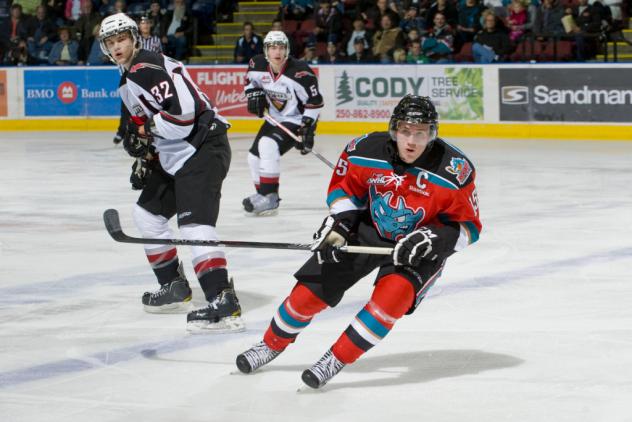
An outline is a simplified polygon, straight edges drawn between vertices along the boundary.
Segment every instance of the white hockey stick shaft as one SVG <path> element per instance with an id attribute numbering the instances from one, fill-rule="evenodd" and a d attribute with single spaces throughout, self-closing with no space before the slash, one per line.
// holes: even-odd
<path id="1" fill-rule="evenodd" d="M 301 143 L 303 141 L 290 130 L 286 127 L 280 122 L 275 119 L 266 111 L 264 114 L 264 117 L 267 121 L 276 126 L 297 142 Z M 335 167 L 332 162 L 331 162 L 323 156 L 313 149 L 310 152 L 327 165 L 332 169 L 336 168 Z"/>

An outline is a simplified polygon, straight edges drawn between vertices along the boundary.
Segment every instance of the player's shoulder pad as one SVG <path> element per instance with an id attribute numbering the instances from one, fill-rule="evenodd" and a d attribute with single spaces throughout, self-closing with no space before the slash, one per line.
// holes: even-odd
<path id="1" fill-rule="evenodd" d="M 268 68 L 268 63 L 264 55 L 260 54 L 253 57 L 249 60 L 248 67 L 248 71 L 255 71 L 266 72 Z"/>
<path id="2" fill-rule="evenodd" d="M 384 159 L 383 155 L 384 155 L 385 146 L 390 140 L 390 135 L 386 132 L 372 132 L 353 139 L 346 145 L 345 152 L 350 156 L 361 156 L 371 158 Z"/>
<path id="3" fill-rule="evenodd" d="M 291 56 L 288 60 L 287 66 L 284 72 L 284 75 L 302 85 L 306 86 L 311 84 L 317 79 L 316 75 L 313 70 L 309 67 L 307 63 L 296 59 Z"/>
<path id="4" fill-rule="evenodd" d="M 145 50 L 140 50 L 139 54 L 134 59 L 127 73 L 127 78 L 142 86 L 155 80 L 162 77 L 168 77 L 164 63 L 164 59 L 162 55 Z"/>
<path id="5" fill-rule="evenodd" d="M 459 148 L 439 138 L 434 141 L 433 149 L 436 148 L 437 152 L 441 153 L 441 157 L 437 157 L 438 166 L 437 173 L 443 177 L 451 181 L 460 187 L 467 185 L 473 180 L 475 172 L 474 165 L 464 153 Z"/>

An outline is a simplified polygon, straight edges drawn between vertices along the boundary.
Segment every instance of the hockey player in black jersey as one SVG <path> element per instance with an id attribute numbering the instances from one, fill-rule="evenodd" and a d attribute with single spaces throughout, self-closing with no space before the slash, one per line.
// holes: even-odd
<path id="1" fill-rule="evenodd" d="M 215 227 L 218 216 L 222 184 L 230 164 L 231 152 L 226 134 L 229 124 L 194 83 L 182 63 L 163 55 L 140 49 L 140 41 L 136 23 L 125 14 L 119 13 L 105 18 L 101 24 L 99 38 L 103 52 L 124 69 L 120 82 L 119 91 L 124 104 L 131 117 L 123 141 L 124 149 L 136 159 L 131 178 L 133 188 L 142 190 L 133 212 L 134 221 L 142 236 L 150 238 L 172 238 L 167 220 L 176 215 L 181 236 L 186 239 L 219 239 Z M 187 313 L 187 326 L 189 330 L 205 329 L 217 332 L 244 330 L 240 306 L 232 284 L 228 277 L 226 259 L 223 251 L 214 248 L 193 246 L 192 256 L 195 272 L 209 305 Z M 174 313 L 190 310 L 192 293 L 174 246 L 145 245 L 146 255 L 160 285 L 157 291 L 144 293 L 142 302 L 146 311 L 154 313 Z"/>
<path id="2" fill-rule="evenodd" d="M 245 211 L 254 215 L 267 215 L 275 213 L 279 205 L 280 158 L 294 146 L 304 155 L 309 153 L 313 147 L 316 126 L 320 110 L 324 105 L 315 74 L 308 65 L 289 56 L 289 40 L 282 31 L 269 31 L 264 40 L 264 54 L 253 57 L 249 63 L 246 80 L 245 93 L 248 103 L 248 112 L 263 118 L 266 109 L 273 118 L 302 138 L 302 142 L 298 143 L 282 130 L 267 121 L 262 125 L 249 151 L 248 160 L 252 178 L 257 192 L 242 200 Z"/>

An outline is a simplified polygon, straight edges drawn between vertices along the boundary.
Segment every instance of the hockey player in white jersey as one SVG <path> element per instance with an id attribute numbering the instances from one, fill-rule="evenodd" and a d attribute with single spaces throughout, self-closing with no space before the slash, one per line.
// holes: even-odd
<path id="1" fill-rule="evenodd" d="M 143 189 L 133 211 L 135 224 L 143 236 L 149 238 L 173 238 L 167 220 L 176 215 L 181 236 L 185 239 L 217 240 L 216 223 L 218 216 L 222 183 L 229 168 L 231 153 L 226 134 L 229 124 L 194 83 L 182 63 L 163 55 L 140 49 L 140 41 L 136 23 L 125 14 L 119 13 L 105 18 L 101 25 L 99 37 L 102 50 L 115 63 L 124 68 L 119 87 L 121 98 L 131 118 L 123 139 L 125 150 L 136 159 L 130 181 L 135 189 Z M 195 272 L 209 305 L 187 313 L 187 326 L 189 330 L 205 329 L 217 332 L 242 330 L 241 309 L 231 281 L 228 277 L 226 259 L 223 251 L 216 248 L 193 246 L 192 256 Z M 174 246 L 145 245 L 146 255 L 160 285 L 157 291 L 144 293 L 142 302 L 146 311 L 154 313 L 176 313 L 190 310 L 192 293 Z"/>
<path id="2" fill-rule="evenodd" d="M 275 213 L 279 205 L 280 158 L 294 146 L 304 155 L 309 153 L 313 147 L 316 126 L 320 111 L 324 104 L 318 85 L 318 80 L 308 65 L 289 56 L 289 40 L 282 31 L 269 31 L 264 40 L 264 54 L 253 57 L 249 63 L 246 80 L 245 93 L 248 103 L 248 112 L 263 118 L 266 108 L 273 118 L 301 137 L 302 142 L 298 143 L 282 130 L 267 121 L 261 127 L 249 151 L 248 160 L 252 178 L 257 192 L 243 200 L 244 210 L 254 215 L 267 215 Z"/>

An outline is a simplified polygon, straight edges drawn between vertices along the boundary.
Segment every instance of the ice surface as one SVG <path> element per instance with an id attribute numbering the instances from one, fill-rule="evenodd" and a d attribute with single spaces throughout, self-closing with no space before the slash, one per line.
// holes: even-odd
<path id="1" fill-rule="evenodd" d="M 268 250 L 227 249 L 227 255 L 249 328 L 243 334 L 187 335 L 184 315 L 152 315 L 142 312 L 141 293 L 156 286 L 141 246 L 115 243 L 105 232 L 100 215 L 107 208 L 119 208 L 124 229 L 137 236 L 130 214 L 137 193 L 130 190 L 128 180 L 132 160 L 111 143 L 111 133 L 4 133 L 0 137 L 0 420 L 5 421 L 408 421 L 631 421 L 632 375 L 632 143 L 452 139 L 477 165 L 479 198 L 484 228 L 480 242 L 451 258 L 443 275 L 416 313 L 400 320 L 387 339 L 339 375 L 321 391 L 298 390 L 302 370 L 315 362 L 341 333 L 371 294 L 372 275 L 351 289 L 337 308 L 323 312 L 284 354 L 254 376 L 237 374 L 234 357 L 259 340 L 276 308 L 293 284 L 292 274 L 308 256 L 303 252 Z M 326 214 L 325 196 L 330 170 L 316 158 L 292 151 L 282 159 L 281 211 L 277 217 L 257 218 L 243 216 L 241 200 L 253 191 L 245 158 L 252 136 L 232 134 L 233 162 L 224 187 L 218 230 L 222 239 L 293 242 L 307 242 Z M 348 136 L 318 136 L 316 150 L 334 161 Z M 194 279 L 187 249 L 180 249 L 190 278 Z M 194 300 L 201 305 L 202 293 L 197 286 Z"/>

